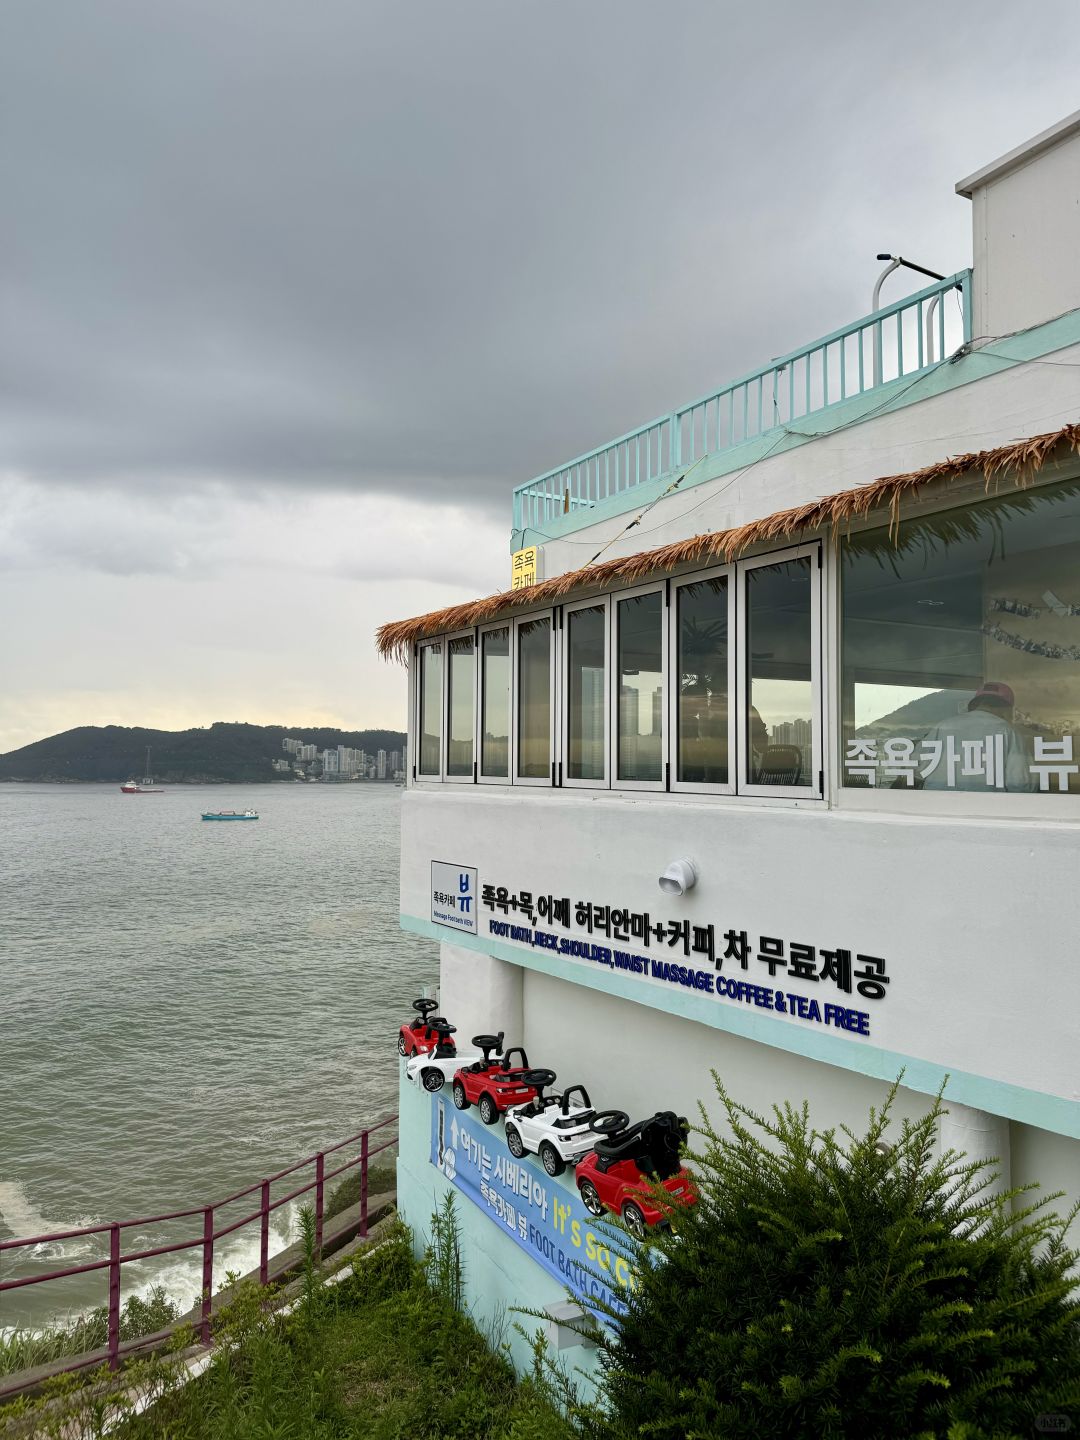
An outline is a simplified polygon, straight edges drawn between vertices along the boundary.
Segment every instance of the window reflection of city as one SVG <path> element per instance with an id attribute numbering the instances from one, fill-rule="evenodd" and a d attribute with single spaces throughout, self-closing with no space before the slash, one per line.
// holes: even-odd
<path id="1" fill-rule="evenodd" d="M 806 556 L 748 569 L 746 591 L 747 669 L 749 700 L 746 734 L 746 761 L 751 783 L 764 785 L 805 786 L 813 785 L 812 666 L 812 561 Z"/>
<path id="2" fill-rule="evenodd" d="M 605 648 L 606 610 L 602 605 L 569 611 L 566 618 L 568 702 L 566 777 L 571 780 L 602 780 L 605 774 L 605 691 L 606 687 Z"/>
<path id="3" fill-rule="evenodd" d="M 548 618 L 521 622 L 518 628 L 518 738 L 517 775 L 526 779 L 550 779 L 551 766 L 550 669 L 551 622 Z"/>
<path id="4" fill-rule="evenodd" d="M 660 591 L 655 591 L 618 602 L 618 662 L 619 694 L 617 722 L 619 779 L 638 783 L 657 783 L 663 780 L 662 738 L 663 734 L 663 597 Z"/>
<path id="5" fill-rule="evenodd" d="M 440 775 L 441 758 L 442 655 L 441 644 L 426 646 L 421 649 L 420 688 L 421 738 L 419 760 L 419 773 L 426 775 Z"/>
<path id="6" fill-rule="evenodd" d="M 484 632 L 481 641 L 483 662 L 482 677 L 482 712 L 483 734 L 481 748 L 481 775 L 492 778 L 509 778 L 510 682 L 509 627 L 496 630 Z"/>
<path id="7" fill-rule="evenodd" d="M 449 724 L 447 754 L 447 772 L 449 776 L 471 777 L 473 773 L 475 682 L 474 640 L 469 636 L 451 640 L 449 646 Z"/>
<path id="8" fill-rule="evenodd" d="M 677 723 L 677 779 L 686 784 L 727 784 L 729 777 L 728 735 L 729 724 L 728 683 L 728 583 L 726 577 L 714 577 L 709 580 L 684 584 L 676 590 L 677 603 L 679 696 Z"/>

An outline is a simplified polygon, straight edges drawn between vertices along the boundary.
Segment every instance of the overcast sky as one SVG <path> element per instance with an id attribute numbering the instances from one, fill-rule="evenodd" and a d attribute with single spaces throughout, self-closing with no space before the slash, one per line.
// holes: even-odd
<path id="1" fill-rule="evenodd" d="M 1080 10 L 1075 1 L 877 4 L 847 0 L 751 7 L 699 0 L 4 0 L 0 31 L 0 752 L 84 722 L 183 726 L 221 720 L 404 726 L 403 673 L 376 660 L 371 636 L 378 623 L 507 586 L 511 488 L 577 453 L 866 312 L 882 249 L 949 273 L 970 263 L 969 204 L 952 193 L 955 181 L 1076 108 Z"/>

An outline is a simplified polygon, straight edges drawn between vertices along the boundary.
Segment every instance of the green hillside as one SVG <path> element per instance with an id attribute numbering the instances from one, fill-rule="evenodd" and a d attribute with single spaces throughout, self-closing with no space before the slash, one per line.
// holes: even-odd
<path id="1" fill-rule="evenodd" d="M 324 727 L 296 726 L 262 726 L 243 723 L 217 722 L 208 727 L 174 731 L 119 726 L 79 727 L 0 755 L 0 780 L 51 782 L 91 781 L 118 782 L 143 774 L 146 746 L 152 747 L 151 767 L 156 781 L 164 784 L 237 782 L 252 783 L 291 779 L 273 772 L 271 761 L 286 758 L 281 742 L 286 735 L 316 746 L 319 750 L 344 745 L 373 754 L 379 749 L 402 750 L 406 738 L 402 732 L 383 730 L 346 731 Z"/>

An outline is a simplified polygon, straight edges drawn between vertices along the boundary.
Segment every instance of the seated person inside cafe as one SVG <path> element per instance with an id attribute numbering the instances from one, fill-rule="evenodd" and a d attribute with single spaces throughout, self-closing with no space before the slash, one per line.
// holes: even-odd
<path id="1" fill-rule="evenodd" d="M 955 768 L 951 785 L 947 777 L 949 772 L 945 757 L 949 739 L 959 749 L 966 743 L 975 742 L 994 747 L 998 754 L 1003 754 L 1005 789 L 1009 791 L 1029 791 L 1033 787 L 1025 745 L 1013 722 L 1015 698 L 1012 688 L 1003 682 L 986 680 L 970 701 L 966 710 L 941 722 L 925 735 L 923 745 L 941 744 L 940 758 L 936 766 L 922 779 L 924 789 L 986 790 L 986 780 L 979 774 L 963 774 L 959 767 Z M 994 744 L 998 737 L 1003 741 L 1000 747 Z"/>

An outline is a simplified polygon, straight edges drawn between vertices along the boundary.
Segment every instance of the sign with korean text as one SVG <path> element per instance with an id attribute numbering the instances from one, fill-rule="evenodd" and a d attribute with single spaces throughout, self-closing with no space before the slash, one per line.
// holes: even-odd
<path id="1" fill-rule="evenodd" d="M 484 882 L 479 900 L 485 920 L 484 934 L 640 978 L 641 983 L 679 986 L 720 1003 L 754 1007 L 804 1024 L 869 1038 L 874 1006 L 885 998 L 891 979 L 887 957 L 868 954 L 815 934 L 792 939 L 781 936 L 757 935 L 726 922 L 703 924 L 658 918 L 650 912 L 501 886 Z"/>
<path id="2" fill-rule="evenodd" d="M 979 717 L 962 716 L 951 727 L 957 731 L 963 723 L 970 734 L 948 733 L 943 725 L 919 741 L 909 737 L 853 737 L 846 742 L 845 769 L 848 782 L 883 787 L 1024 792 L 1034 791 L 1068 793 L 1071 778 L 1080 773 L 1080 764 L 1074 759 L 1072 734 L 1053 738 L 1034 736 L 1032 761 L 1012 727 L 982 723 L 987 733 L 979 733 Z"/>
<path id="3" fill-rule="evenodd" d="M 617 1308 L 619 1291 L 630 1286 L 637 1247 L 631 1237 L 606 1226 L 599 1230 L 570 1183 L 549 1177 L 535 1158 L 515 1159 L 507 1149 L 502 1124 L 489 1129 L 467 1112 L 458 1112 L 450 1099 L 438 1094 L 432 1101 L 431 1163 L 466 1197 L 488 1215 L 494 1224 L 583 1304 L 597 1298 Z"/>
<path id="4" fill-rule="evenodd" d="M 512 590 L 530 588 L 536 584 L 538 576 L 538 547 L 532 546 L 512 552 Z"/>
<path id="5" fill-rule="evenodd" d="M 440 861 L 431 861 L 431 918 L 433 922 L 458 931 L 474 935 L 478 933 L 477 900 L 477 869 Z"/>

